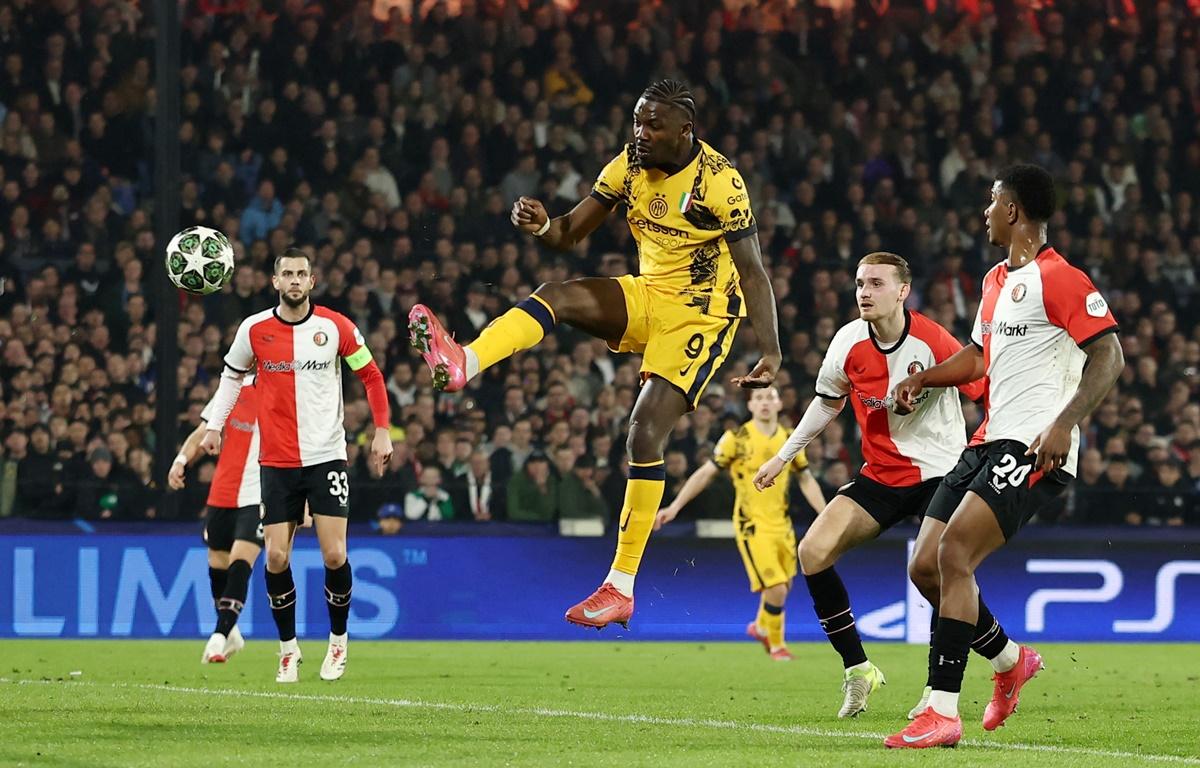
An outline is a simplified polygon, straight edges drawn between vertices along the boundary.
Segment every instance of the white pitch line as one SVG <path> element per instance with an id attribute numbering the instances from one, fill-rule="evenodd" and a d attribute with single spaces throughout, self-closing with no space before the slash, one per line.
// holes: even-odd
<path id="1" fill-rule="evenodd" d="M 115 683 L 107 684 L 84 681 L 64 681 L 63 685 L 69 685 L 157 691 L 192 695 L 379 706 L 464 712 L 484 712 L 496 714 L 576 719 L 604 722 L 644 724 L 683 728 L 705 728 L 784 735 L 863 739 L 881 741 L 887 734 L 874 732 L 844 731 L 795 725 L 784 726 L 713 719 L 675 718 L 636 714 L 619 714 L 539 708 L 506 707 L 490 704 L 472 704 L 437 702 L 398 698 L 375 698 L 355 696 L 308 694 L 218 688 L 202 688 L 156 684 Z M 970 739 L 964 739 L 960 744 L 972 747 L 1135 760 L 1186 765 L 1200 765 L 1200 758 L 1077 747 Z M 56 685 L 56 680 L 11 680 L 0 677 L 0 683 L 15 683 L 21 685 Z"/>

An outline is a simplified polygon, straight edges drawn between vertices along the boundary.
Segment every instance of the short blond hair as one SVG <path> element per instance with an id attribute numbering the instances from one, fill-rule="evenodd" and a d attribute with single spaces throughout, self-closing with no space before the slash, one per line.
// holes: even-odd
<path id="1" fill-rule="evenodd" d="M 858 266 L 871 265 L 889 265 L 896 268 L 900 282 L 904 284 L 911 284 L 912 280 L 911 268 L 905 259 L 897 254 L 889 252 L 877 251 L 866 255 L 860 261 Z"/>

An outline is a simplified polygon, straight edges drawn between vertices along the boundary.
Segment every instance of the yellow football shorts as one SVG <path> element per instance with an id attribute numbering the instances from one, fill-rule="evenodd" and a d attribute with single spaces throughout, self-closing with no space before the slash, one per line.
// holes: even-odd
<path id="1" fill-rule="evenodd" d="M 691 409 L 696 406 L 708 385 L 726 359 L 735 337 L 741 318 L 706 315 L 697 307 L 684 304 L 675 292 L 658 289 L 641 276 L 624 275 L 616 278 L 623 291 L 628 321 L 625 333 L 616 347 L 608 343 L 613 352 L 630 352 L 644 355 L 641 370 L 642 381 L 654 374 L 682 391 Z"/>
<path id="2" fill-rule="evenodd" d="M 754 528 L 752 533 L 748 534 L 738 531 L 735 535 L 736 542 L 749 578 L 751 591 L 757 593 L 766 588 L 791 581 L 797 573 L 797 544 L 794 530 L 789 526 L 781 529 Z"/>

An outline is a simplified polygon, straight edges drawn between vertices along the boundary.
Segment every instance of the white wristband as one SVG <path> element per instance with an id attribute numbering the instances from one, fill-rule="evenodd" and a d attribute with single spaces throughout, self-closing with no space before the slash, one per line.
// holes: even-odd
<path id="1" fill-rule="evenodd" d="M 177 463 L 182 465 L 186 468 L 188 462 L 188 458 L 184 452 L 180 452 L 175 458 L 173 463 Z"/>
<path id="2" fill-rule="evenodd" d="M 550 218 L 548 217 L 546 221 L 538 230 L 533 233 L 533 236 L 537 237 L 541 237 L 545 235 L 548 231 L 550 227 Z"/>

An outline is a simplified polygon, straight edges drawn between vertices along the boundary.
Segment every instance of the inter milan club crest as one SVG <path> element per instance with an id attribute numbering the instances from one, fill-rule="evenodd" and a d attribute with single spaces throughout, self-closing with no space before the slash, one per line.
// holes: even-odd
<path id="1" fill-rule="evenodd" d="M 1012 301 L 1015 303 L 1019 303 L 1025 298 L 1027 291 L 1027 286 L 1023 283 L 1018 283 L 1013 288 L 1011 293 Z"/>
<path id="2" fill-rule="evenodd" d="M 907 368 L 907 372 L 909 376 L 915 375 L 917 373 L 924 370 L 925 366 L 921 362 L 917 361 L 912 361 Z"/>
<path id="3" fill-rule="evenodd" d="M 314 333 L 313 340 L 315 344 L 319 347 L 323 346 L 328 342 L 328 337 L 326 333 L 318 331 L 319 332 Z"/>
<path id="4" fill-rule="evenodd" d="M 660 219 L 667 214 L 669 206 L 664 197 L 656 196 L 649 202 L 648 211 L 651 217 L 656 219 Z"/>

